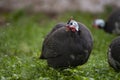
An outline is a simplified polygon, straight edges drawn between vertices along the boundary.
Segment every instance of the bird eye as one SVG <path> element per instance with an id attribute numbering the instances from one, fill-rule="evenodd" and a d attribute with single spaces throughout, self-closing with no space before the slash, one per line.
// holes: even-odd
<path id="1" fill-rule="evenodd" d="M 70 25 L 73 25 L 73 23 L 70 23 Z"/>

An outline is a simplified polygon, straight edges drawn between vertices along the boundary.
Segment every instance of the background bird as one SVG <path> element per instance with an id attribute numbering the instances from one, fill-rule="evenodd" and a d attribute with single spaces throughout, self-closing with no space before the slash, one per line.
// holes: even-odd
<path id="1" fill-rule="evenodd" d="M 72 19 L 71 19 L 66 23 L 68 24 L 57 24 L 52 30 L 46 37 L 43 43 L 41 56 L 39 57 L 42 59 L 46 59 L 49 66 L 53 67 L 54 68 L 62 68 L 75 67 L 79 65 L 81 65 L 87 62 L 89 57 L 92 50 L 93 44 L 93 39 L 91 33 L 83 24 L 79 23 Z"/>
<path id="2" fill-rule="evenodd" d="M 120 37 L 116 37 L 118 38 L 115 38 L 112 42 L 109 47 L 108 54 L 108 62 L 111 67 L 117 71 L 120 71 Z"/>
<path id="3" fill-rule="evenodd" d="M 93 23 L 93 27 L 97 28 L 102 29 L 107 32 L 110 33 L 116 34 L 120 34 L 120 9 L 116 9 L 118 10 L 115 10 L 109 15 L 107 20 L 105 21 L 102 19 L 95 19 L 95 21 Z"/>

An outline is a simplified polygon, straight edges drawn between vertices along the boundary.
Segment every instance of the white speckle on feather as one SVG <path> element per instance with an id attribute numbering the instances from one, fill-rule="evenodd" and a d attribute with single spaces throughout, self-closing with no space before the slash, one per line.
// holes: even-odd
<path id="1" fill-rule="evenodd" d="M 115 22 L 115 30 L 114 28 L 113 33 L 120 34 L 120 23 L 119 22 Z"/>
<path id="2" fill-rule="evenodd" d="M 88 53 L 88 50 L 84 50 L 84 52 Z"/>
<path id="3" fill-rule="evenodd" d="M 70 58 L 72 58 L 74 61 L 75 57 L 73 54 L 72 54 L 71 53 Z"/>

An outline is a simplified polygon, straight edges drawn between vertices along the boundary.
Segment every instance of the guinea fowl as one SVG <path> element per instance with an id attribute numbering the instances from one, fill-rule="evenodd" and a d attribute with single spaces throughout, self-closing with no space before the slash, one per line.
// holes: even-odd
<path id="1" fill-rule="evenodd" d="M 120 71 L 120 37 L 116 37 L 118 38 L 115 38 L 112 42 L 109 47 L 108 54 L 108 62 L 111 67 L 117 71 Z"/>
<path id="2" fill-rule="evenodd" d="M 94 24 L 93 22 L 93 27 L 95 27 L 101 29 L 102 29 L 106 32 L 114 34 L 120 34 L 120 9 L 116 9 L 118 10 L 115 10 L 111 13 L 106 21 L 105 21 L 102 19 L 95 19 Z"/>
<path id="3" fill-rule="evenodd" d="M 48 64 L 48 66 L 55 68 L 62 68 L 75 67 L 79 65 L 81 65 L 87 62 L 91 52 L 93 45 L 93 39 L 91 33 L 83 24 L 79 23 L 74 20 L 70 19 L 67 24 L 57 24 L 52 30 L 46 37 L 43 43 L 41 57 L 40 55 L 40 59 L 46 59 Z"/>

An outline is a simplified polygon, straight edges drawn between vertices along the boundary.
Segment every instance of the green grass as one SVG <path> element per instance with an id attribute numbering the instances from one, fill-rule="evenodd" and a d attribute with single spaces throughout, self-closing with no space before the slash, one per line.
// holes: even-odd
<path id="1" fill-rule="evenodd" d="M 9 14 L 4 15 L 7 20 L 11 22 L 10 23 L 9 25 L 4 27 L 0 26 L 0 80 L 120 80 L 120 73 L 115 72 L 112 68 L 110 68 L 107 62 L 107 53 L 108 47 L 110 43 L 116 36 L 114 35 L 108 34 L 101 30 L 97 30 L 91 27 L 91 24 L 94 17 L 94 15 L 89 13 L 73 12 L 67 12 L 63 14 L 59 15 L 58 15 L 56 19 L 52 19 L 42 13 L 34 15 L 28 15 L 21 11 L 20 12 L 16 12 Z M 56 24 L 60 22 L 67 22 L 70 16 L 73 16 L 76 20 L 81 22 L 87 26 L 89 28 L 93 35 L 94 41 L 94 47 L 87 63 L 81 66 L 79 66 L 75 68 L 70 69 L 66 69 L 62 71 L 58 70 L 54 70 L 53 68 L 48 67 L 46 61 L 44 60 L 40 60 L 39 57 L 41 53 L 41 49 L 43 40 L 46 35 L 52 28 Z M 107 12 L 104 13 L 97 16 L 101 16 L 100 17 L 105 19 Z"/>

